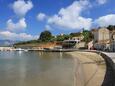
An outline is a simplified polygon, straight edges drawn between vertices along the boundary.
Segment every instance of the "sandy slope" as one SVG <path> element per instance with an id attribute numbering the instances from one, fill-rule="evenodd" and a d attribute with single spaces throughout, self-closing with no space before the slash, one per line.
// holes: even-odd
<path id="1" fill-rule="evenodd" d="M 103 82 L 106 70 L 105 62 L 104 62 L 103 58 L 99 55 L 95 53 L 87 52 L 81 52 L 75 51 L 77 52 L 72 52 L 68 53 L 71 54 L 73 56 L 74 60 L 75 68 L 74 66 L 75 70 L 74 85 L 75 86 L 101 86 L 102 82 Z"/>

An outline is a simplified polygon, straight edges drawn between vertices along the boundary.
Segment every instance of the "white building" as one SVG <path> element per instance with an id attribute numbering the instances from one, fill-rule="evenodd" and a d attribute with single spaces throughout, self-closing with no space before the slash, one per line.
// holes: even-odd
<path id="1" fill-rule="evenodd" d="M 72 39 L 65 40 L 63 41 L 62 46 L 64 48 L 84 48 L 85 46 L 85 42 L 80 42 L 83 40 L 84 36 L 82 34 L 78 34 L 80 35 L 70 38 Z"/>
<path id="2" fill-rule="evenodd" d="M 106 28 L 103 27 L 103 28 L 96 29 L 92 30 L 92 32 L 94 35 L 94 48 L 101 50 L 112 50 L 112 52 L 115 48 L 114 49 L 115 45 L 115 39 L 114 41 L 115 35 L 115 31 L 110 31 Z"/>
<path id="3" fill-rule="evenodd" d="M 72 40 L 79 40 L 79 41 L 83 40 L 84 36 L 83 35 L 79 35 L 81 36 L 72 37 Z"/>
<path id="4" fill-rule="evenodd" d="M 97 29 L 93 31 L 94 37 L 94 42 L 98 42 L 105 43 L 105 41 L 109 41 L 110 39 L 110 34 L 108 33 L 110 33 L 108 29 L 106 28 L 100 28 L 98 29 Z"/>

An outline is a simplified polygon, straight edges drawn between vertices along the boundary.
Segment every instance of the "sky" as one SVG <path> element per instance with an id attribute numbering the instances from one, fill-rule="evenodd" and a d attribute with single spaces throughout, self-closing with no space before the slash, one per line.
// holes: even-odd
<path id="1" fill-rule="evenodd" d="M 115 0 L 0 0 L 0 40 L 5 40 L 3 39 L 12 40 L 20 40 L 24 41 L 38 39 L 41 32 L 45 30 L 47 30 L 51 31 L 53 35 L 55 35 L 63 33 L 68 34 L 72 32 L 77 32 L 82 30 L 82 28 L 89 30 L 93 28 L 102 27 L 106 27 L 109 25 L 115 25 Z"/>

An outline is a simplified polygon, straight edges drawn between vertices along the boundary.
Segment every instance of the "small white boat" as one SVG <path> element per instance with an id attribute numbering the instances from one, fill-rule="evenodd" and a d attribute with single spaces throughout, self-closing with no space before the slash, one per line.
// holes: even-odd
<path id="1" fill-rule="evenodd" d="M 28 52 L 28 50 L 26 49 L 23 50 L 26 52 Z"/>
<path id="2" fill-rule="evenodd" d="M 25 51 L 25 49 L 19 48 L 14 49 L 17 51 Z"/>

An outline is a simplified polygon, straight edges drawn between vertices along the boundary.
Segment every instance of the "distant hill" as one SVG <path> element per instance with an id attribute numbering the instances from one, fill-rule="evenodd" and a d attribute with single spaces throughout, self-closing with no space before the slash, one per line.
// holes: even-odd
<path id="1" fill-rule="evenodd" d="M 9 46 L 15 43 L 20 42 L 18 41 L 6 40 L 0 40 L 0 46 Z"/>

